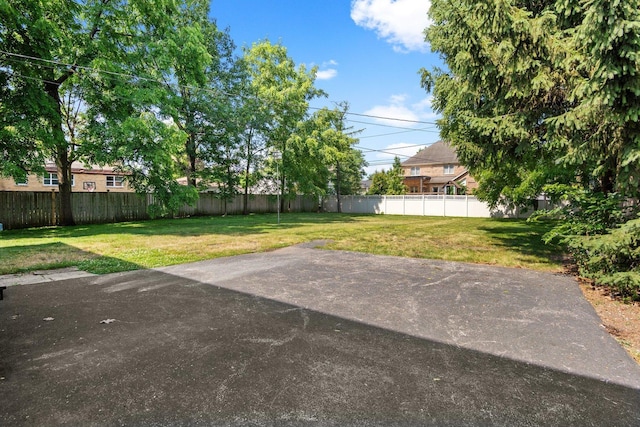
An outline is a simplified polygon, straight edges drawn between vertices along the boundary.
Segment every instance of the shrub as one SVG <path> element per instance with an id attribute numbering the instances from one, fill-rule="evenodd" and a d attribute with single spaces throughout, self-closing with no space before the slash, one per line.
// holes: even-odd
<path id="1" fill-rule="evenodd" d="M 633 208 L 626 207 L 621 197 L 615 193 L 606 194 L 564 185 L 552 185 L 545 188 L 552 201 L 557 202 L 557 207 L 551 210 L 535 212 L 529 220 L 554 219 L 558 224 L 543 236 L 546 243 L 558 242 L 566 246 L 577 265 L 581 276 L 594 280 L 596 284 L 607 287 L 623 298 L 629 300 L 640 300 L 640 219 L 629 219 L 634 213 Z"/>
<path id="2" fill-rule="evenodd" d="M 640 219 L 636 219 L 627 222 L 621 226 L 611 230 L 608 234 L 593 236 L 574 236 L 567 239 L 568 247 L 577 264 L 581 275 L 594 280 L 597 284 L 608 287 L 625 299 L 640 300 Z"/>

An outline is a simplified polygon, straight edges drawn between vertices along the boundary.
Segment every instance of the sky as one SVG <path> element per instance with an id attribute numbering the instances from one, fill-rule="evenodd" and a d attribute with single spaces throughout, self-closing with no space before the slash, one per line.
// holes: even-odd
<path id="1" fill-rule="evenodd" d="M 310 108 L 334 107 L 336 103 L 346 101 L 350 105 L 347 126 L 360 130 L 358 148 L 362 150 L 369 165 L 366 169 L 367 175 L 379 170 L 388 170 L 395 156 L 404 161 L 422 148 L 439 140 L 439 133 L 435 123 L 438 117 L 431 108 L 430 96 L 420 85 L 419 69 L 443 65 L 438 55 L 432 52 L 424 40 L 423 30 L 430 24 L 427 14 L 430 4 L 429 0 L 211 0 L 211 16 L 220 28 L 227 28 L 238 49 L 266 40 L 286 46 L 289 57 L 298 65 L 319 66 L 315 86 L 328 93 L 328 97 L 311 100 Z"/>

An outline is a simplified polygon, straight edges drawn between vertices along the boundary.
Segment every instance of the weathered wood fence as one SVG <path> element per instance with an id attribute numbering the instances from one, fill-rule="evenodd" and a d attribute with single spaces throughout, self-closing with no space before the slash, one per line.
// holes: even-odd
<path id="1" fill-rule="evenodd" d="M 133 193 L 105 192 L 85 192 L 81 193 L 72 193 L 72 202 L 74 219 L 77 224 L 104 223 L 111 223 L 149 219 L 148 208 L 154 201 L 152 195 L 141 195 Z M 60 211 L 60 202 L 59 193 L 53 192 L 0 192 L 0 223 L 4 229 L 14 229 L 57 225 Z M 241 214 L 243 209 L 242 196 L 238 196 L 232 200 L 225 202 L 211 193 L 201 193 L 197 204 L 193 207 L 185 206 L 176 213 L 177 217 L 208 215 Z M 269 195 L 250 195 L 248 203 L 248 211 L 252 213 L 277 212 L 277 197 Z M 309 212 L 318 210 L 318 203 L 314 198 L 301 196 L 288 202 L 289 210 L 295 212 Z"/>

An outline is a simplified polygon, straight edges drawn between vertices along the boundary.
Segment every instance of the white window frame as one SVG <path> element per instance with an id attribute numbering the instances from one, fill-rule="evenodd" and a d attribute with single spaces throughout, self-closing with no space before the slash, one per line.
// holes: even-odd
<path id="1" fill-rule="evenodd" d="M 46 186 L 58 186 L 59 184 L 57 173 L 53 172 L 45 172 L 45 173 L 43 177 L 43 184 Z M 72 173 L 71 178 L 72 178 L 71 187 L 75 186 L 75 177 Z"/>
<path id="2" fill-rule="evenodd" d="M 57 173 L 49 172 L 45 172 L 43 178 L 43 184 L 46 186 L 58 186 L 59 184 Z"/>
<path id="3" fill-rule="evenodd" d="M 120 175 L 107 175 L 106 178 L 106 187 L 109 188 L 123 188 L 124 186 L 124 176 Z"/>
<path id="4" fill-rule="evenodd" d="M 412 166 L 410 170 L 410 176 L 419 176 L 420 174 L 420 167 L 416 166 Z"/>
<path id="5" fill-rule="evenodd" d="M 446 175 L 453 175 L 455 172 L 455 165 L 451 164 L 446 164 L 448 165 L 444 165 L 443 170 L 443 174 Z"/>
<path id="6" fill-rule="evenodd" d="M 28 184 L 28 177 L 29 176 L 25 177 L 24 181 L 13 180 L 17 186 L 27 186 Z"/>

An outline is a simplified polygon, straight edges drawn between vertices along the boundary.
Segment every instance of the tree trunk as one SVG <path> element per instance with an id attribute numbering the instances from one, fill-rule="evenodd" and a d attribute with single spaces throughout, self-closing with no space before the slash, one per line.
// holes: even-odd
<path id="1" fill-rule="evenodd" d="M 60 211 L 59 224 L 65 226 L 76 225 L 73 216 L 71 193 L 72 193 L 72 182 L 71 163 L 69 160 L 67 151 L 66 150 L 59 153 L 56 162 L 58 182 L 58 186 L 60 195 Z"/>
<path id="2" fill-rule="evenodd" d="M 45 82 L 45 90 L 52 100 L 54 109 L 50 117 L 52 124 L 52 128 L 55 147 L 55 161 L 57 170 L 58 184 L 60 195 L 60 214 L 58 224 L 65 226 L 74 225 L 71 194 L 72 190 L 72 178 L 71 167 L 72 161 L 69 157 L 69 149 L 71 148 L 65 137 L 62 127 L 62 112 L 61 108 L 62 102 L 59 92 L 59 83 L 53 82 Z"/>
<path id="3" fill-rule="evenodd" d="M 194 135 L 189 134 L 187 138 L 185 149 L 187 154 L 189 163 L 187 172 L 186 177 L 188 186 L 196 187 L 197 183 L 195 173 L 196 172 L 197 156 L 195 144 Z"/>
<path id="4" fill-rule="evenodd" d="M 341 184 L 340 186 L 341 179 L 340 166 L 339 162 L 337 162 L 336 167 L 336 185 L 337 205 L 337 209 L 338 213 L 342 213 L 341 208 Z"/>
<path id="5" fill-rule="evenodd" d="M 247 168 L 245 181 L 243 197 L 243 215 L 248 215 L 248 186 L 248 168 Z"/>
<path id="6" fill-rule="evenodd" d="M 243 215 L 248 215 L 248 203 L 249 181 L 249 177 L 251 165 L 252 156 L 251 155 L 251 142 L 253 134 L 253 130 L 250 130 L 246 147 L 247 148 L 246 155 L 245 181 L 244 185 L 243 202 Z"/>

